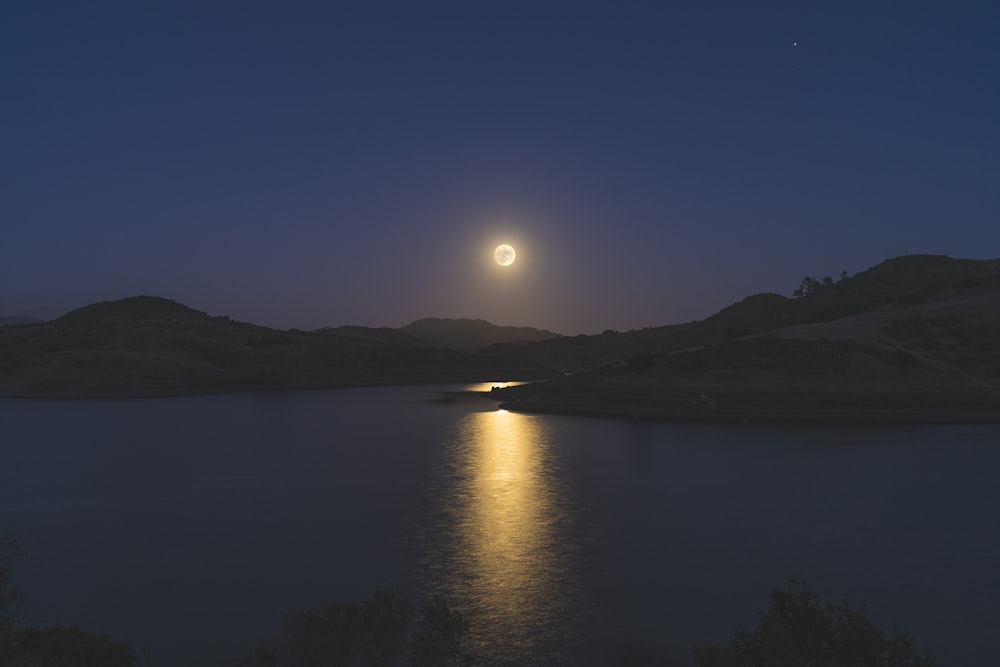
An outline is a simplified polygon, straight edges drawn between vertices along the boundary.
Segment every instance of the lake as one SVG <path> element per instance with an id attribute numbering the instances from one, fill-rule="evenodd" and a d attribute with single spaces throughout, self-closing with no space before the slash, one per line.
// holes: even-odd
<path id="1" fill-rule="evenodd" d="M 950 665 L 1000 664 L 995 632 L 1000 625 L 1000 532 L 995 514 L 1000 506 L 1000 426 L 888 427 L 682 425 L 510 413 L 485 398 L 439 400 L 442 391 L 470 388 L 448 385 L 139 400 L 79 401 L 0 400 L 0 531 L 14 530 L 28 554 L 16 563 L 16 581 L 29 595 L 28 624 L 74 624 L 149 648 L 153 666 L 229 664 L 276 634 L 281 612 L 332 600 L 360 599 L 379 586 L 397 586 L 416 600 L 440 592 L 471 621 L 475 649 L 486 664 L 609 663 L 621 643 L 641 644 L 677 661 L 688 661 L 694 644 L 726 640 L 766 604 L 769 590 L 799 575 L 826 598 L 867 604 L 870 616 L 885 628 L 892 619 L 916 635 L 918 648 Z"/>

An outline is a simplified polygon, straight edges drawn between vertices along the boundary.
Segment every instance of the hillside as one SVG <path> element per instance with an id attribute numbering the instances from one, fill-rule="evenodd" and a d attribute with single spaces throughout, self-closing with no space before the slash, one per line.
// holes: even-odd
<path id="1" fill-rule="evenodd" d="M 453 350 L 433 349 L 416 343 L 401 344 L 392 333 L 384 340 L 351 332 L 281 331 L 216 317 L 163 298 L 143 296 L 84 306 L 50 322 L 0 328 L 0 396 L 19 397 L 151 396 L 265 389 L 290 389 L 440 381 L 538 378 L 546 374 L 540 367 L 497 360 Z"/>
<path id="2" fill-rule="evenodd" d="M 559 337 L 559 334 L 530 327 L 499 326 L 482 319 L 472 319 L 426 318 L 412 322 L 398 330 L 423 341 L 434 347 L 440 347 L 473 352 L 497 343 L 531 343 Z"/>
<path id="3" fill-rule="evenodd" d="M 558 363 L 574 376 L 499 392 L 496 396 L 514 410 L 679 419 L 738 421 L 761 419 L 839 419 L 919 421 L 1000 421 L 1000 262 L 920 256 L 892 259 L 858 275 L 815 287 L 798 298 L 757 294 L 700 322 L 635 332 L 550 341 L 514 351 L 500 347 L 493 353 Z"/>
<path id="4" fill-rule="evenodd" d="M 726 307 L 704 320 L 627 332 L 607 331 L 600 335 L 564 337 L 526 346 L 495 346 L 488 351 L 501 358 L 530 360 L 565 372 L 578 372 L 623 364 L 635 353 L 657 357 L 686 348 L 719 343 L 794 325 L 826 322 L 880 308 L 899 307 L 970 294 L 1000 286 L 1000 260 L 970 260 L 931 255 L 914 255 L 889 259 L 861 273 L 825 284 L 819 280 L 803 296 L 789 297 L 772 293 L 757 294 Z"/>

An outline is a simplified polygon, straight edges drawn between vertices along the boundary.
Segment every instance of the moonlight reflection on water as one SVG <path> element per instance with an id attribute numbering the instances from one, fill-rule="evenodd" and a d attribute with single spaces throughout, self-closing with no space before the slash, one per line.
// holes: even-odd
<path id="1" fill-rule="evenodd" d="M 554 656 L 548 654 L 566 640 L 577 586 L 571 564 L 573 547 L 567 533 L 572 517 L 561 483 L 557 480 L 544 422 L 536 417 L 501 411 L 470 413 L 458 423 L 447 453 L 445 484 L 435 489 L 439 523 L 431 529 L 438 533 L 437 548 L 428 563 L 431 587 L 444 592 L 471 620 L 476 654 L 487 662 L 514 663 L 546 662 Z M 506 640 L 501 647 L 495 640 L 500 635 Z"/>

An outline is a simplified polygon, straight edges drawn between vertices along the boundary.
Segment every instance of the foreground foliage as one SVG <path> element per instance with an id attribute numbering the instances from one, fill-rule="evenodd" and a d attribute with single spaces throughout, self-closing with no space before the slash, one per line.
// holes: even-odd
<path id="1" fill-rule="evenodd" d="M 136 659 L 130 647 L 105 636 L 89 632 L 80 628 L 59 625 L 46 628 L 18 627 L 24 602 L 23 592 L 13 586 L 13 559 L 22 555 L 21 547 L 9 532 L 0 537 L 0 665 L 7 667 L 131 667 Z"/>
<path id="2" fill-rule="evenodd" d="M 470 650 L 469 626 L 459 611 L 451 609 L 443 599 L 434 595 L 417 609 L 405 594 L 395 589 L 376 589 L 373 595 L 359 602 L 323 602 L 313 608 L 283 614 L 279 639 L 271 644 L 261 644 L 253 655 L 238 661 L 241 667 L 328 667 L 413 665 L 423 667 L 462 667 L 474 664 L 475 658 Z M 936 661 L 917 654 L 912 636 L 893 625 L 889 634 L 874 626 L 863 607 L 852 607 L 846 602 L 826 602 L 801 579 L 791 579 L 785 588 L 772 590 L 767 610 L 757 613 L 760 622 L 755 630 L 738 629 L 729 644 L 705 644 L 694 649 L 698 667 L 936 667 Z M 8 533 L 0 536 L 0 664 L 4 667 L 133 667 L 136 657 L 130 646 L 77 627 L 57 626 L 47 628 L 19 627 L 24 594 L 14 586 L 12 560 L 23 553 L 14 537 Z M 618 664 L 631 667 L 672 665 L 643 646 L 623 646 L 618 652 Z"/>
<path id="3" fill-rule="evenodd" d="M 937 664 L 934 660 L 916 655 L 912 636 L 893 625 L 888 635 L 875 626 L 867 616 L 864 605 L 854 609 L 845 600 L 838 603 L 825 602 L 800 579 L 791 579 L 784 589 L 774 589 L 771 593 L 768 609 L 758 613 L 760 625 L 754 630 L 739 629 L 728 645 L 709 644 L 696 648 L 697 664 L 701 667 L 777 667 L 805 665 L 816 667 L 932 667 Z"/>
<path id="4" fill-rule="evenodd" d="M 106 636 L 90 632 L 75 626 L 56 625 L 51 627 L 39 628 L 33 627 L 21 628 L 14 633 L 12 653 L 3 664 L 12 667 L 132 667 L 135 663 L 135 655 L 131 647 Z"/>
<path id="5" fill-rule="evenodd" d="M 253 656 L 242 659 L 239 664 L 244 667 L 335 667 L 353 665 L 385 666 L 406 664 L 424 667 L 439 666 L 454 667 L 473 664 L 473 657 L 468 648 L 468 624 L 457 610 L 450 609 L 442 598 L 433 596 L 417 609 L 401 591 L 394 589 L 377 589 L 372 596 L 359 602 L 323 602 L 311 609 L 287 612 L 282 619 L 281 638 L 272 645 L 261 644 Z"/>
<path id="6" fill-rule="evenodd" d="M 22 591 L 13 586 L 13 559 L 22 555 L 21 547 L 10 532 L 0 535 L 0 632 L 13 626 L 20 619 L 20 613 L 24 603 L 24 596 Z"/>

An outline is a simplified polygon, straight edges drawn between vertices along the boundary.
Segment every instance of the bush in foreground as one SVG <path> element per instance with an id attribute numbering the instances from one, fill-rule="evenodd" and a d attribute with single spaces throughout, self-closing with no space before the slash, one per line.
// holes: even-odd
<path id="1" fill-rule="evenodd" d="M 791 579 L 785 589 L 773 589 L 766 612 L 758 612 L 759 624 L 753 632 L 740 628 L 728 645 L 708 644 L 696 648 L 697 664 L 701 667 L 769 667 L 808 665 L 815 667 L 933 667 L 937 664 L 934 660 L 917 655 L 912 636 L 894 626 L 888 635 L 875 626 L 867 616 L 864 605 L 854 609 L 845 601 L 838 603 L 825 602 L 800 579 Z"/>
<path id="2" fill-rule="evenodd" d="M 46 628 L 18 627 L 24 602 L 24 593 L 13 585 L 13 559 L 22 555 L 22 549 L 12 534 L 6 533 L 0 537 L 0 665 L 7 667 L 132 667 L 136 658 L 130 647 L 107 637 L 86 631 L 80 628 L 59 625 Z"/>
<path id="3" fill-rule="evenodd" d="M 253 656 L 242 659 L 239 663 L 242 667 L 332 667 L 344 665 L 393 665 L 406 664 L 424 667 L 439 666 L 455 667 L 473 664 L 473 658 L 468 648 L 468 625 L 460 613 L 450 608 L 442 598 L 434 595 L 417 610 L 401 590 L 378 588 L 372 596 L 359 602 L 322 602 L 318 606 L 302 611 L 291 611 L 283 615 L 280 639 L 272 645 L 260 645 Z"/>

